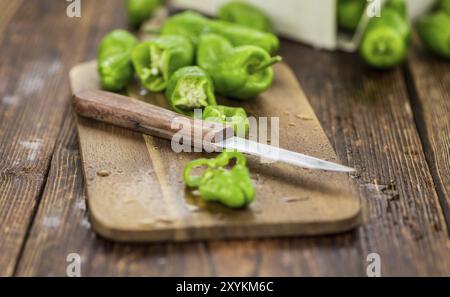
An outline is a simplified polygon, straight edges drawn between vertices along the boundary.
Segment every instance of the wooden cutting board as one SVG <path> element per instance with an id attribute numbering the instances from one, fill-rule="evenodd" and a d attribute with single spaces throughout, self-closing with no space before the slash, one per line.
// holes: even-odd
<path id="1" fill-rule="evenodd" d="M 84 118 L 78 117 L 78 131 L 88 198 L 88 205 L 93 227 L 101 235 L 112 240 L 145 242 L 156 241 L 180 241 L 214 239 L 327 234 L 348 231 L 360 223 L 360 206 L 353 183 L 347 174 L 307 170 L 279 163 L 261 164 L 258 158 L 249 157 L 249 166 L 256 189 L 256 200 L 248 209 L 234 210 L 212 203 L 205 203 L 186 189 L 182 179 L 183 166 L 191 160 L 206 156 L 201 153 L 173 153 L 169 141 L 126 130 Z M 241 102 L 222 100 L 222 104 L 233 106 L 242 105 L 251 116 L 280 117 L 280 147 L 340 163 L 291 69 L 285 63 L 275 66 L 276 79 L 272 88 L 253 101 Z M 96 70 L 96 61 L 79 64 L 69 73 L 73 92 L 99 88 L 99 81 Z M 163 94 L 147 94 L 136 84 L 128 88 L 127 93 L 133 97 L 162 106 L 167 107 Z"/>

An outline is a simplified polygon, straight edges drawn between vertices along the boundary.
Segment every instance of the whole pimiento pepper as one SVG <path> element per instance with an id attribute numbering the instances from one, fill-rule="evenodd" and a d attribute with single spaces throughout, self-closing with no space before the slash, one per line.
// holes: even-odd
<path id="1" fill-rule="evenodd" d="M 221 7 L 218 12 L 218 18 L 221 20 L 226 21 L 265 32 L 269 32 L 271 33 L 274 31 L 272 22 L 268 16 L 261 10 L 257 7 L 251 4 L 241 1 L 230 1 Z"/>
<path id="2" fill-rule="evenodd" d="M 338 24 L 339 28 L 346 30 L 352 31 L 356 30 L 358 26 L 367 4 L 367 0 L 338 0 L 337 4 L 338 18 Z"/>
<path id="3" fill-rule="evenodd" d="M 190 66 L 181 68 L 172 75 L 167 85 L 166 98 L 173 111 L 193 117 L 195 109 L 202 109 L 210 105 L 217 105 L 214 93 L 214 86 L 212 81 L 205 71 L 196 66 Z"/>
<path id="4" fill-rule="evenodd" d="M 230 42 L 222 36 L 215 34 L 204 34 L 200 39 L 197 54 L 197 64 L 205 70 L 213 79 L 216 91 L 223 96 L 227 96 L 232 98 L 245 100 L 256 96 L 270 87 L 273 81 L 273 71 L 271 66 L 281 60 L 280 56 L 272 57 L 264 50 L 256 46 L 240 46 L 234 48 Z"/>
<path id="5" fill-rule="evenodd" d="M 411 28 L 410 23 L 407 17 L 403 12 L 402 6 L 398 5 L 401 1 L 404 5 L 404 0 L 395 0 L 395 5 L 390 6 L 388 2 L 382 9 L 380 17 L 374 17 L 370 19 L 362 38 L 359 48 L 360 54 L 367 63 L 373 67 L 378 68 L 389 68 L 397 65 L 401 63 L 406 59 L 407 53 L 411 43 Z"/>
<path id="6" fill-rule="evenodd" d="M 156 39 L 149 41 L 145 41 L 135 47 L 132 53 L 132 61 L 142 85 L 149 90 L 153 92 L 157 92 L 165 90 L 170 77 L 174 72 L 180 68 L 194 64 L 194 49 L 192 44 L 187 37 L 179 35 L 173 35 L 171 36 L 162 36 Z"/>
<path id="7" fill-rule="evenodd" d="M 172 35 L 177 34 L 189 37 L 194 44 L 197 45 L 199 41 L 199 37 L 203 34 L 210 33 L 220 34 L 231 42 L 234 46 L 249 45 L 259 46 L 271 54 L 277 51 L 279 47 L 279 40 L 274 34 L 263 32 L 236 24 L 224 21 L 216 20 L 211 20 L 195 12 L 188 11 L 176 15 L 168 19 L 163 26 L 161 30 L 161 35 Z"/>
<path id="8" fill-rule="evenodd" d="M 216 159 L 200 159 L 192 161 L 186 165 L 183 176 L 186 184 L 189 188 L 198 188 L 201 198 L 210 202 L 218 202 L 230 208 L 241 208 L 246 206 L 254 200 L 255 190 L 250 178 L 249 170 L 246 165 L 246 159 L 244 155 L 238 152 L 224 151 Z M 198 176 L 191 176 L 191 171 L 196 168 L 205 166 L 207 167 L 203 174 Z M 237 162 L 231 170 L 225 168 L 233 158 Z"/>
<path id="9" fill-rule="evenodd" d="M 450 59 L 450 15 L 441 10 L 437 11 L 424 17 L 419 21 L 418 26 L 418 32 L 421 39 L 426 48 L 430 50 L 433 53 L 444 58 Z"/>
<path id="10" fill-rule="evenodd" d="M 124 88 L 127 83 L 133 78 L 133 66 L 131 62 L 131 53 L 133 49 L 138 43 L 137 39 L 132 35 L 126 31 L 122 30 L 114 30 L 105 36 L 101 41 L 98 53 L 98 72 L 100 77 L 102 88 L 109 91 L 119 91 Z"/>
<path id="11" fill-rule="evenodd" d="M 162 4 L 163 0 L 126 0 L 126 4 L 128 15 L 128 20 L 131 26 L 137 28 L 141 26 L 141 24 L 150 18 L 158 7 Z"/>
<path id="12" fill-rule="evenodd" d="M 248 132 L 249 128 L 249 122 L 246 111 L 242 108 L 238 108 L 216 105 L 218 106 L 208 106 L 204 109 L 203 114 L 203 120 L 211 121 L 226 124 L 232 126 L 234 131 L 235 135 L 244 135 Z"/>

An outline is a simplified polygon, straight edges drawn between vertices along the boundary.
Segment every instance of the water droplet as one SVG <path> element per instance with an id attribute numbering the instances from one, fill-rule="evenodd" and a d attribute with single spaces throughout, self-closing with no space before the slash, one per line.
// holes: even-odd
<path id="1" fill-rule="evenodd" d="M 101 170 L 97 172 L 97 175 L 101 177 L 106 177 L 110 175 L 110 172 L 106 170 Z"/>

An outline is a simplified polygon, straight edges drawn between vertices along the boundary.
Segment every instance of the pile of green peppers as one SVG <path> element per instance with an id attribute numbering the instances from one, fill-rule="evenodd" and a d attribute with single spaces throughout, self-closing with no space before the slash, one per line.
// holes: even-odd
<path id="1" fill-rule="evenodd" d="M 436 55 L 450 60 L 450 0 L 440 0 L 435 10 L 430 14 L 421 19 L 418 24 L 418 32 L 422 42 L 428 50 Z"/>
<path id="2" fill-rule="evenodd" d="M 198 189 L 203 200 L 210 202 L 217 202 L 231 208 L 241 208 L 246 206 L 254 200 L 255 190 L 250 178 L 249 170 L 246 165 L 246 159 L 244 155 L 238 152 L 230 151 L 223 151 L 217 158 L 211 159 L 200 159 L 192 161 L 186 165 L 183 176 L 184 181 L 189 188 Z M 202 175 L 195 176 L 191 175 L 193 169 L 206 166 L 206 169 Z M 234 158 L 237 163 L 230 169 L 226 168 Z"/>
<path id="3" fill-rule="evenodd" d="M 271 33 L 275 30 L 269 17 L 261 10 L 257 7 L 249 3 L 241 1 L 229 1 L 220 8 L 218 12 L 218 19 L 229 22 L 234 23 L 261 31 Z"/>
<path id="4" fill-rule="evenodd" d="M 401 64 L 406 58 L 411 42 L 411 25 L 407 15 L 407 8 L 405 0 L 389 0 L 382 8 L 380 17 L 374 17 L 369 20 L 361 41 L 359 48 L 359 52 L 363 59 L 372 67 L 382 69 L 389 68 Z"/>
<path id="5" fill-rule="evenodd" d="M 261 10 L 249 4 L 238 1 L 233 1 L 220 8 L 219 19 L 213 20 L 194 12 L 189 11 L 175 15 L 168 19 L 162 27 L 159 36 L 139 43 L 134 36 L 123 30 L 115 30 L 104 37 L 101 42 L 98 54 L 98 70 L 103 88 L 110 91 L 122 91 L 135 76 L 144 88 L 152 92 L 165 92 L 166 99 L 171 108 L 178 113 L 195 117 L 195 109 L 203 109 L 202 120 L 222 123 L 233 127 L 235 135 L 244 136 L 249 132 L 249 122 L 246 111 L 242 108 L 217 105 L 216 94 L 236 99 L 245 100 L 256 96 L 270 87 L 273 81 L 274 74 L 271 66 L 281 60 L 280 56 L 271 57 L 279 49 L 279 39 L 274 35 L 271 21 Z M 191 162 L 185 167 L 184 178 L 190 188 L 198 188 L 202 198 L 208 201 L 216 201 L 233 208 L 243 207 L 253 201 L 255 192 L 250 179 L 245 157 L 238 152 L 225 152 L 211 160 L 202 159 Z M 164 0 L 126 0 L 126 4 L 130 25 L 136 28 L 149 18 Z M 190 176 L 191 170 L 200 166 L 208 166 L 202 176 Z M 237 164 L 231 169 L 226 168 L 234 158 Z"/>
<path id="6" fill-rule="evenodd" d="M 272 54 L 276 52 L 279 48 L 279 40 L 274 34 L 265 32 L 255 29 L 226 21 L 209 19 L 195 12 L 188 11 L 176 15 L 168 19 L 161 29 L 161 33 L 164 35 L 183 35 L 188 37 L 196 45 L 197 45 L 201 36 L 207 33 L 215 33 L 220 35 L 227 39 L 233 46 L 252 45 L 257 46 Z"/>

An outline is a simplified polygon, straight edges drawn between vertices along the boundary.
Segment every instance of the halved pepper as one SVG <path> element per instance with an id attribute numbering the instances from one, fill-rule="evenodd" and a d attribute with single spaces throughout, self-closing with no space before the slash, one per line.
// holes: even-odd
<path id="1" fill-rule="evenodd" d="M 235 135 L 244 135 L 248 132 L 249 128 L 249 122 L 246 111 L 242 108 L 238 107 L 239 108 L 218 105 L 216 106 L 208 106 L 204 109 L 203 114 L 203 120 L 211 121 L 221 123 L 232 126 L 234 131 Z"/>
<path id="2" fill-rule="evenodd" d="M 138 28 L 144 22 L 150 18 L 158 7 L 162 4 L 163 0 L 126 0 L 126 4 L 128 15 L 128 20 L 131 26 Z"/>
<path id="3" fill-rule="evenodd" d="M 410 23 L 405 14 L 406 8 L 404 10 L 401 4 L 406 5 L 404 0 L 389 0 L 393 3 L 388 2 L 382 9 L 380 17 L 374 17 L 370 19 L 362 38 L 359 48 L 360 54 L 367 63 L 373 67 L 378 68 L 389 68 L 397 65 L 401 63 L 406 59 L 408 50 L 411 43 L 411 28 Z"/>
<path id="4" fill-rule="evenodd" d="M 279 39 L 273 34 L 264 32 L 229 22 L 218 20 L 211 20 L 197 13 L 189 11 L 187 11 L 171 17 L 166 21 L 161 30 L 161 35 L 174 35 L 174 34 L 187 36 L 196 46 L 200 36 L 207 33 L 213 33 L 220 34 L 231 42 L 234 46 L 249 45 L 259 46 L 271 54 L 277 51 L 279 47 Z"/>
<path id="5" fill-rule="evenodd" d="M 173 111 L 193 117 L 195 109 L 202 109 L 210 105 L 217 105 L 214 93 L 214 86 L 212 80 L 204 70 L 196 66 L 187 66 L 179 69 L 172 75 L 168 83 L 166 93 L 166 98 Z"/>
<path id="6" fill-rule="evenodd" d="M 197 52 L 197 64 L 205 70 L 213 79 L 216 91 L 223 96 L 227 96 L 232 98 L 245 100 L 256 96 L 270 87 L 273 81 L 273 74 L 272 65 L 281 61 L 281 56 L 272 57 L 262 48 L 255 46 L 243 46 L 235 47 L 225 38 L 216 34 L 204 34 L 200 39 Z"/>
<path id="7" fill-rule="evenodd" d="M 250 178 L 250 174 L 246 164 L 246 159 L 244 155 L 238 152 L 228 151 L 224 151 L 216 159 L 200 159 L 192 161 L 185 166 L 183 177 L 187 186 L 191 188 L 198 188 L 201 198 L 210 202 L 218 202 L 230 208 L 241 208 L 246 206 L 254 200 L 255 190 Z M 202 175 L 192 176 L 190 172 L 196 168 L 206 166 L 206 169 Z M 231 170 L 225 168 L 234 158 L 237 162 Z"/>
<path id="8" fill-rule="evenodd" d="M 149 90 L 153 92 L 158 92 L 166 89 L 168 80 L 173 73 L 180 68 L 194 64 L 194 49 L 192 44 L 187 37 L 179 35 L 174 35 L 170 36 L 162 36 L 150 41 L 144 41 L 135 48 L 132 53 L 132 61 L 142 85 Z"/>
<path id="9" fill-rule="evenodd" d="M 133 78 L 133 66 L 131 62 L 131 53 L 133 49 L 138 43 L 137 39 L 131 34 L 124 30 L 114 30 L 108 34 L 101 40 L 98 53 L 98 71 L 100 78 L 102 88 L 109 91 L 119 91 L 124 88 L 127 83 Z"/>
<path id="10" fill-rule="evenodd" d="M 418 26 L 418 32 L 421 39 L 425 47 L 435 54 L 444 58 L 450 59 L 450 15 L 441 10 L 440 10 L 424 17 L 419 21 Z"/>
<path id="11" fill-rule="evenodd" d="M 269 32 L 271 33 L 274 31 L 272 22 L 268 16 L 260 9 L 252 4 L 241 1 L 230 1 L 223 5 L 219 10 L 217 15 L 220 20 L 226 21 L 265 32 Z"/>

